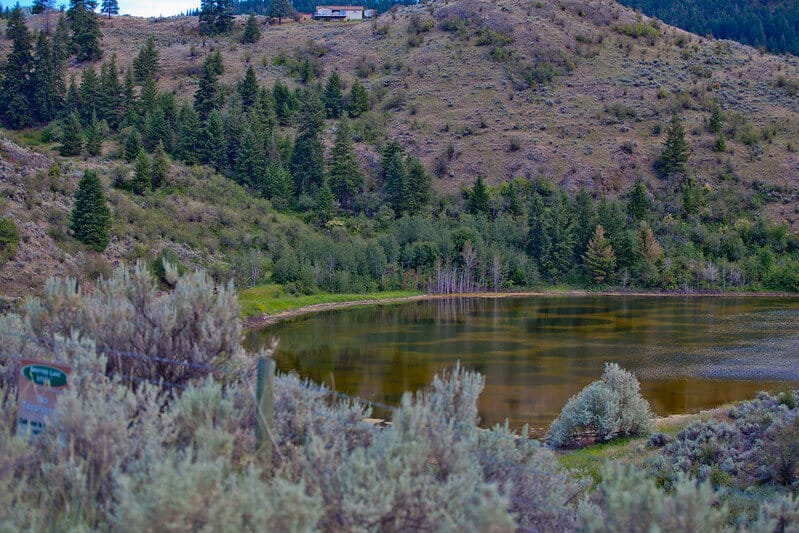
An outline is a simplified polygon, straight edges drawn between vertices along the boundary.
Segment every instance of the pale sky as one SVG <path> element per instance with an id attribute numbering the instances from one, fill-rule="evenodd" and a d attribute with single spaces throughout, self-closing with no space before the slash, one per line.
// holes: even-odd
<path id="1" fill-rule="evenodd" d="M 185 11 L 199 7 L 200 0 L 166 0 L 156 1 L 134 0 L 119 0 L 120 14 L 129 14 L 137 16 L 157 16 L 161 15 L 165 16 L 174 15 Z"/>
<path id="2" fill-rule="evenodd" d="M 164 15 L 165 16 L 175 15 L 190 9 L 198 8 L 200 4 L 200 0 L 165 0 L 157 1 L 135 0 L 118 0 L 120 10 L 120 14 L 127 14 L 144 17 Z M 0 7 L 8 6 L 13 8 L 16 4 L 18 0 L 0 0 Z M 57 8 L 62 5 L 69 6 L 69 0 L 55 0 L 54 4 Z M 20 4 L 24 6 L 32 4 L 32 0 L 20 0 Z M 98 7 L 102 1 L 98 0 Z"/>

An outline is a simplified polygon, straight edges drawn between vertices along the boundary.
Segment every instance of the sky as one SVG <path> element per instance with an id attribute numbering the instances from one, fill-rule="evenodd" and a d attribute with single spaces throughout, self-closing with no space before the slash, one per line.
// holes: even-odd
<path id="1" fill-rule="evenodd" d="M 175 15 L 190 9 L 198 8 L 200 4 L 200 0 L 165 0 L 157 1 L 135 0 L 118 0 L 120 10 L 120 14 L 127 14 L 144 17 L 164 15 L 163 16 Z M 17 0 L 0 0 L 0 7 L 10 6 L 11 7 L 16 6 Z M 57 7 L 63 4 L 69 6 L 68 0 L 56 0 L 53 4 Z M 19 3 L 24 6 L 32 4 L 32 0 L 21 0 Z M 102 1 L 98 0 L 98 5 Z"/>
<path id="2" fill-rule="evenodd" d="M 147 16 L 157 16 L 161 15 L 165 16 L 174 15 L 187 10 L 199 7 L 200 0 L 166 0 L 156 1 L 134 0 L 119 0 L 120 13 L 146 17 Z"/>

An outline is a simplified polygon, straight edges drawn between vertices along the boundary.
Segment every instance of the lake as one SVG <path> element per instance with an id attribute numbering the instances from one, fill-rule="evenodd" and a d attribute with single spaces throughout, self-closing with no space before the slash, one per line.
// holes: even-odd
<path id="1" fill-rule="evenodd" d="M 488 298 L 450 298 L 331 311 L 296 318 L 247 335 L 245 345 L 255 350 L 273 336 L 281 339 L 276 359 L 279 371 L 297 371 L 300 375 L 332 386 L 340 392 L 396 405 L 404 391 L 414 391 L 429 384 L 437 370 L 460 363 L 485 375 L 487 383 L 480 402 L 481 426 L 509 420 L 513 429 L 528 424 L 539 432 L 555 417 L 570 397 L 601 374 L 605 362 L 616 362 L 640 378 L 643 393 L 658 416 L 691 412 L 751 397 L 759 390 L 778 391 L 799 381 L 799 299 L 773 297 L 563 296 Z"/>

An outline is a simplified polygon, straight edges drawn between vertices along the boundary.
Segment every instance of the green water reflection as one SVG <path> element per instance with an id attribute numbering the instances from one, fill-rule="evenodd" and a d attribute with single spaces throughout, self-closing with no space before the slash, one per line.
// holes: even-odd
<path id="1" fill-rule="evenodd" d="M 546 426 L 569 398 L 601 373 L 605 361 L 615 361 L 638 375 L 645 395 L 658 415 L 693 411 L 752 396 L 762 389 L 774 390 L 799 380 L 799 299 L 760 297 L 694 297 L 552 296 L 547 297 L 492 299 L 469 298 L 437 300 L 336 311 L 307 316 L 247 334 L 246 344 L 254 349 L 273 335 L 280 338 L 277 368 L 333 385 L 337 390 L 369 399 L 396 404 L 404 391 L 426 387 L 437 370 L 459 362 L 486 375 L 486 387 L 479 406 L 483 426 L 509 419 L 514 428 L 526 423 L 538 428 Z"/>

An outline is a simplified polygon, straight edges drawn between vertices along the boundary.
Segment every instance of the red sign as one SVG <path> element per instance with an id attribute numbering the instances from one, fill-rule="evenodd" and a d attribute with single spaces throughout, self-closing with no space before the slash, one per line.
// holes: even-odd
<path id="1" fill-rule="evenodd" d="M 54 411 L 59 396 L 67 390 L 69 376 L 71 369 L 65 366 L 48 362 L 23 359 L 20 366 L 20 372 L 18 378 L 18 409 L 19 413 L 18 426 L 18 435 L 35 435 L 43 431 L 47 421 Z"/>

